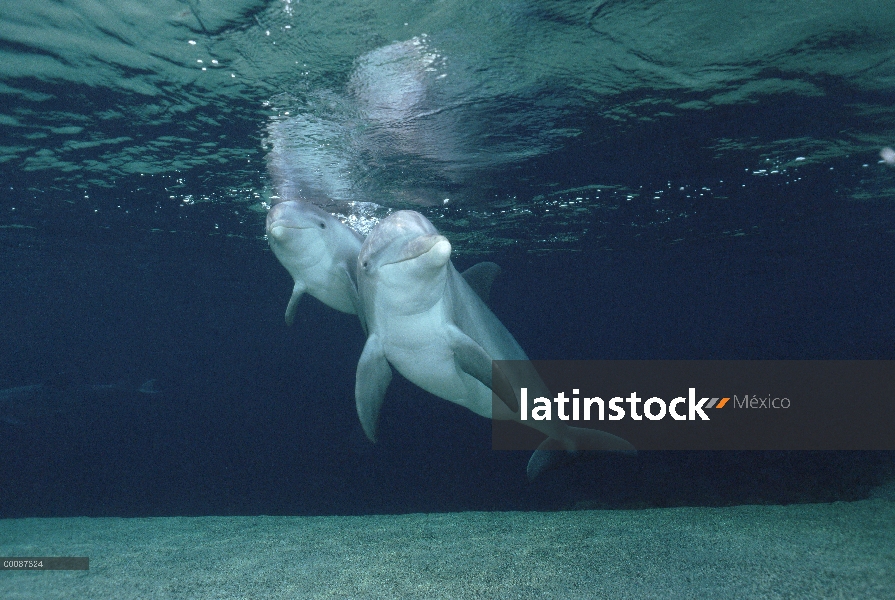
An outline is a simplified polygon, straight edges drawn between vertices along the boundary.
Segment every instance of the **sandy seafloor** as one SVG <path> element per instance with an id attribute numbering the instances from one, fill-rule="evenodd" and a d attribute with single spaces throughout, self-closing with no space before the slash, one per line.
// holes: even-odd
<path id="1" fill-rule="evenodd" d="M 895 502 L 889 494 L 863 501 L 796 505 L 549 512 L 457 513 L 338 517 L 45 518 L 0 520 L 0 552 L 5 556 L 89 556 L 90 571 L 0 572 L 0 598 L 428 598 L 895 598 Z"/>

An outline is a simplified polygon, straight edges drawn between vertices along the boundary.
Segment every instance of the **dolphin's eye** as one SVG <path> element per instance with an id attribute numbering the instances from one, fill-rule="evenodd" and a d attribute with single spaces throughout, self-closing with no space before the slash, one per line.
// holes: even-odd
<path id="1" fill-rule="evenodd" d="M 365 268 L 365 270 L 368 266 L 368 261 L 364 261 L 362 264 L 363 268 Z"/>
<path id="2" fill-rule="evenodd" d="M 325 229 L 326 228 L 326 224 L 324 222 L 320 222 L 319 225 L 321 229 Z"/>

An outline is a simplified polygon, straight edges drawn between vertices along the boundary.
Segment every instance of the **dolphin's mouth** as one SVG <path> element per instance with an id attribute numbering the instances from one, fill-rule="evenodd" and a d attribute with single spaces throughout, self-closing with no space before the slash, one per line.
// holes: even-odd
<path id="1" fill-rule="evenodd" d="M 283 242 L 296 236 L 304 236 L 303 232 L 310 228 L 300 226 L 293 221 L 278 220 L 271 223 L 266 226 L 266 234 L 269 240 L 275 240 Z"/>
<path id="2" fill-rule="evenodd" d="M 365 270 L 371 262 L 381 266 L 401 263 L 421 257 L 430 251 L 441 241 L 448 242 L 444 236 L 437 234 L 426 234 L 420 235 L 406 234 L 378 247 L 366 244 L 371 241 L 369 237 L 357 259 L 359 263 Z M 377 234 L 375 229 L 371 235 Z"/>
<path id="3" fill-rule="evenodd" d="M 313 227 L 310 225 L 302 225 L 293 221 L 289 221 L 280 219 L 282 220 L 276 220 L 268 224 L 266 228 L 268 232 L 278 227 L 290 229 L 307 229 Z"/>
<path id="4" fill-rule="evenodd" d="M 416 237 L 407 242 L 402 253 L 396 263 L 417 258 L 427 253 L 437 244 L 442 241 L 448 241 L 443 235 L 437 234 L 430 234 Z"/>

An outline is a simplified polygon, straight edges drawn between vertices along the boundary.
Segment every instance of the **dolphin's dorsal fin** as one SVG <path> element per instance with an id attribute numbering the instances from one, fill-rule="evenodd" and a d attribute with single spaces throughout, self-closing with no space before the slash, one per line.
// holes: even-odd
<path id="1" fill-rule="evenodd" d="M 488 302 L 493 281 L 500 272 L 500 268 L 496 263 L 490 262 L 481 262 L 471 267 L 462 273 L 463 277 L 469 285 L 484 302 Z"/>

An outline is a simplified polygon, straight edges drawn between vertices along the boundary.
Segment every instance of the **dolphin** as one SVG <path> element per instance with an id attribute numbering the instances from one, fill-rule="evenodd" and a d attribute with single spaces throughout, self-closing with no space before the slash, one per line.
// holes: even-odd
<path id="1" fill-rule="evenodd" d="M 285 320 L 288 325 L 293 324 L 299 300 L 305 292 L 332 308 L 350 314 L 358 314 L 363 326 L 363 316 L 360 312 L 356 283 L 355 264 L 362 242 L 362 237 L 331 214 L 312 204 L 300 201 L 292 200 L 275 204 L 268 213 L 266 221 L 266 231 L 270 247 L 280 262 L 294 279 L 293 291 L 286 309 Z"/>
<path id="2" fill-rule="evenodd" d="M 146 380 L 140 387 L 135 389 L 123 383 L 103 384 L 90 384 L 80 383 L 72 372 L 63 372 L 42 383 L 8 388 L 0 390 L 0 421 L 10 425 L 23 426 L 55 414 L 63 414 L 75 412 L 83 409 L 89 400 L 101 398 L 116 394 L 128 394 L 134 392 L 145 395 L 156 394 L 161 392 L 155 379 Z"/>
<path id="3" fill-rule="evenodd" d="M 512 419 L 535 428 L 548 436 L 531 458 L 527 470 L 530 479 L 567 458 L 553 450 L 565 450 L 577 454 L 584 450 L 611 450 L 631 453 L 635 448 L 625 440 L 605 432 L 569 426 L 560 421 L 519 421 L 519 404 L 514 391 L 521 380 L 532 389 L 531 393 L 550 397 L 549 390 L 531 366 L 525 353 L 510 333 L 487 307 L 480 296 L 450 262 L 451 245 L 422 214 L 414 211 L 398 211 L 378 223 L 364 242 L 357 259 L 358 291 L 368 330 L 368 337 L 357 368 L 355 392 L 356 406 L 363 429 L 371 441 L 376 441 L 379 413 L 394 369 L 424 390 L 488 418 Z M 497 370 L 498 380 L 492 381 L 492 360 L 526 361 L 523 367 L 504 372 Z M 492 402 L 492 389 L 502 402 Z"/>

